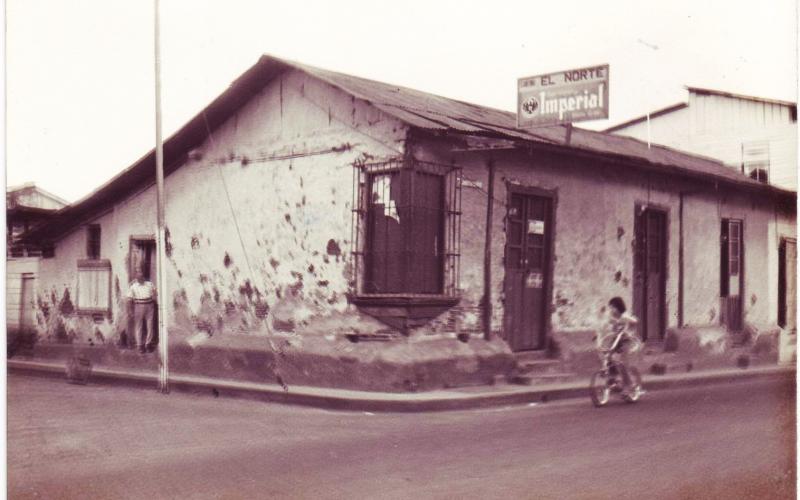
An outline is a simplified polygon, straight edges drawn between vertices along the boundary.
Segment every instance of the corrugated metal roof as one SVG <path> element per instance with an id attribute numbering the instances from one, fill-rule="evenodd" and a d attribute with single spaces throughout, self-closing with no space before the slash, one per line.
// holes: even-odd
<path id="1" fill-rule="evenodd" d="M 567 147 L 591 153 L 619 156 L 645 162 L 651 165 L 668 167 L 670 171 L 681 170 L 688 174 L 696 174 L 760 188 L 769 187 L 752 179 L 714 159 L 696 155 L 659 145 L 650 145 L 636 139 L 573 127 L 570 143 L 566 143 L 567 134 L 565 125 L 554 126 L 523 130 L 516 128 L 516 117 L 514 113 L 447 98 L 411 89 L 326 70 L 294 62 L 283 61 L 284 63 L 332 85 L 358 98 L 368 101 L 385 112 L 415 127 L 432 130 L 439 130 L 470 134 L 498 134 L 514 139 Z M 265 56 L 261 59 L 267 63 L 275 58 Z"/>
<path id="2" fill-rule="evenodd" d="M 794 102 L 782 100 L 735 93 L 712 89 L 688 86 L 685 87 L 689 92 L 700 95 L 711 95 L 730 98 L 746 100 L 790 107 L 791 108 L 796 108 L 797 104 Z"/>
<path id="3" fill-rule="evenodd" d="M 573 127 L 570 144 L 566 143 L 566 126 L 555 126 L 524 130 L 516 129 L 516 115 L 510 112 L 477 105 L 412 89 L 318 68 L 265 55 L 257 63 L 238 78 L 218 97 L 164 143 L 164 162 L 167 175 L 181 166 L 188 152 L 206 140 L 207 135 L 232 115 L 276 76 L 291 68 L 304 72 L 376 107 L 415 128 L 459 134 L 478 135 L 506 138 L 529 145 L 541 145 L 624 159 L 652 167 L 661 167 L 665 172 L 680 173 L 714 179 L 768 193 L 795 195 L 790 192 L 756 182 L 716 160 L 700 157 L 661 146 L 649 147 L 639 140 Z M 31 238 L 54 238 L 70 229 L 79 219 L 145 185 L 155 181 L 155 154 L 152 150 L 146 155 L 85 198 L 58 212 L 55 222 L 35 229 L 29 233 Z"/>

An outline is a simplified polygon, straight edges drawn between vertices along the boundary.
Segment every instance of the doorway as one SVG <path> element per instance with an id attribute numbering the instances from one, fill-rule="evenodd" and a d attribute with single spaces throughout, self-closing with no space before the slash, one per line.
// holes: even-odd
<path id="1" fill-rule="evenodd" d="M 136 274 L 136 270 L 141 270 L 146 280 L 156 283 L 157 273 L 156 243 L 154 237 L 147 236 L 137 237 L 130 237 L 128 277 L 128 283 L 132 282 Z M 128 308 L 127 335 L 134 335 L 135 329 L 135 323 L 132 304 L 129 304 Z M 154 343 L 158 345 L 158 306 L 154 303 L 154 308 L 153 325 L 155 326 Z M 156 288 L 157 300 L 161 300 L 160 291 Z M 128 338 L 129 344 L 132 339 Z"/>
<path id="2" fill-rule="evenodd" d="M 633 290 L 634 306 L 634 313 L 639 320 L 640 334 L 643 341 L 663 341 L 666 323 L 666 294 L 667 214 L 665 210 L 637 204 L 634 225 L 635 242 L 634 257 L 634 286 Z"/>
<path id="3" fill-rule="evenodd" d="M 797 256 L 795 239 L 782 238 L 779 249 L 779 258 L 778 295 L 779 299 L 778 304 L 779 308 L 778 313 L 778 323 L 781 327 L 791 331 L 796 330 L 796 300 L 797 296 L 796 281 L 796 275 L 797 271 L 796 262 Z"/>
<path id="4" fill-rule="evenodd" d="M 505 296 L 504 319 L 506 336 L 512 351 L 539 350 L 545 349 L 547 342 L 549 295 L 552 269 L 553 213 L 554 195 L 546 193 L 534 194 L 527 190 L 521 192 L 511 191 L 506 220 L 505 276 L 504 287 Z"/>
<path id="5" fill-rule="evenodd" d="M 35 286 L 36 278 L 33 273 L 23 273 L 21 277 L 19 326 L 21 332 L 26 332 L 35 328 L 36 324 L 35 309 Z"/>
<path id="6" fill-rule="evenodd" d="M 720 322 L 731 332 L 741 332 L 743 327 L 744 266 L 743 261 L 744 248 L 743 241 L 743 221 L 739 219 L 722 219 L 721 223 L 720 256 Z"/>

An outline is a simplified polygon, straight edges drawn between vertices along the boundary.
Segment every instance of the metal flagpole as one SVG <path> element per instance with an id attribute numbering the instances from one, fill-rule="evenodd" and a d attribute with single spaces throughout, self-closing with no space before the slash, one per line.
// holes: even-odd
<path id="1" fill-rule="evenodd" d="M 652 86 L 648 86 L 648 99 L 646 104 L 647 108 L 646 118 L 647 134 L 647 144 L 649 150 L 651 147 L 651 132 L 650 123 L 651 101 L 649 92 Z M 660 49 L 657 45 L 646 42 L 641 39 L 637 39 L 637 42 L 646 47 L 654 51 L 658 51 Z M 648 79 L 650 76 L 650 71 L 648 71 Z"/>
<path id="2" fill-rule="evenodd" d="M 161 122 L 161 88 L 160 31 L 159 0 L 154 0 L 155 18 L 154 29 L 155 89 L 156 147 L 156 186 L 157 208 L 157 271 L 158 311 L 158 333 L 160 352 L 159 390 L 163 393 L 169 393 L 168 341 L 166 303 L 167 293 L 166 283 L 165 230 L 165 206 L 163 160 L 163 148 Z"/>

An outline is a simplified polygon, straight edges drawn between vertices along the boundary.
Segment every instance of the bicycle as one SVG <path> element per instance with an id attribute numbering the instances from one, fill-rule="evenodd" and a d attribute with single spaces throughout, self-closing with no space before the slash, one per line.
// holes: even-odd
<path id="1" fill-rule="evenodd" d="M 590 381 L 590 396 L 593 404 L 597 407 L 605 406 L 609 402 L 612 393 L 619 394 L 626 403 L 636 403 L 644 393 L 642 386 L 641 376 L 637 368 L 630 366 L 625 366 L 630 382 L 626 389 L 621 372 L 622 363 L 613 359 L 613 354 L 619 351 L 620 336 L 617 336 L 612 346 L 607 349 L 598 349 L 601 356 L 602 368 L 593 374 Z"/>

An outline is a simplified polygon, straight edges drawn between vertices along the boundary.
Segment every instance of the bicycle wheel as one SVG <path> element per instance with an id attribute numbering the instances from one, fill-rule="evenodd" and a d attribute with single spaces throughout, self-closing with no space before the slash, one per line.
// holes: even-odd
<path id="1" fill-rule="evenodd" d="M 631 381 L 631 385 L 627 393 L 623 398 L 626 402 L 630 403 L 634 403 L 638 401 L 643 393 L 642 388 L 642 383 L 641 376 L 638 370 L 634 367 L 630 367 L 628 370 L 629 376 Z"/>
<path id="2" fill-rule="evenodd" d="M 594 373 L 591 378 L 590 385 L 590 397 L 594 406 L 599 407 L 605 406 L 608 402 L 610 398 L 611 390 L 608 383 L 608 375 L 606 371 L 601 370 Z"/>

